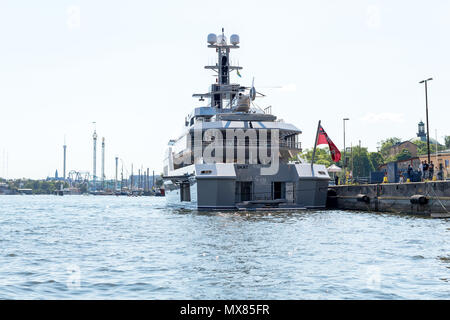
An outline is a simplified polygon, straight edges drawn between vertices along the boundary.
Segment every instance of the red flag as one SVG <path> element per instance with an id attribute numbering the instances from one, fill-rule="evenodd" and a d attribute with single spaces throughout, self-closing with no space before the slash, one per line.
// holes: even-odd
<path id="1" fill-rule="evenodd" d="M 331 140 L 328 136 L 324 129 L 323 129 L 321 125 L 319 125 L 319 131 L 316 145 L 327 144 L 329 145 L 329 147 L 332 159 L 334 162 L 338 162 L 341 158 L 341 154 L 339 150 Z"/>

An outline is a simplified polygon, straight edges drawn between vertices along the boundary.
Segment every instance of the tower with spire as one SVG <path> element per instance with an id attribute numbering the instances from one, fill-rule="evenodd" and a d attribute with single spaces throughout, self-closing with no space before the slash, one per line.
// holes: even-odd
<path id="1" fill-rule="evenodd" d="M 421 141 L 426 141 L 426 136 L 425 129 L 423 121 L 420 121 L 418 124 L 418 128 L 417 137 L 420 138 Z"/>
<path id="2" fill-rule="evenodd" d="M 96 151 L 97 139 L 97 135 L 95 126 L 95 122 L 94 123 L 93 143 L 93 185 L 94 191 L 96 188 Z"/>

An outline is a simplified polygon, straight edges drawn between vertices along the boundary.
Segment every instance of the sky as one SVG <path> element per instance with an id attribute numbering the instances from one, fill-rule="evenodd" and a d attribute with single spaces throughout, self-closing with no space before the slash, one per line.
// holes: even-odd
<path id="1" fill-rule="evenodd" d="M 450 98 L 450 1 L 379 1 L 373 0 L 259 1 L 80 1 L 19 1 L 1 0 L 0 5 L 0 176 L 11 178 L 43 178 L 54 175 L 56 169 L 62 174 L 64 138 L 67 145 L 67 171 L 92 171 L 92 135 L 95 121 L 99 140 L 106 138 L 105 174 L 109 179 L 114 177 L 114 157 L 119 157 L 129 173 L 131 165 L 161 172 L 167 141 L 180 135 L 185 116 L 201 104 L 191 94 L 205 92 L 215 79 L 212 72 L 203 68 L 216 59 L 215 51 L 207 47 L 206 37 L 210 33 L 220 33 L 223 26 L 226 35 L 239 34 L 242 48 L 232 51 L 231 60 L 243 67 L 240 79 L 233 72 L 232 81 L 250 86 L 253 76 L 257 90 L 268 95 L 255 102 L 263 108 L 272 105 L 272 113 L 303 130 L 300 140 L 304 149 L 312 147 L 319 119 L 330 137 L 339 148 L 343 147 L 343 117 L 351 118 L 346 125 L 346 146 L 361 144 L 375 152 L 379 141 L 393 136 L 408 140 L 416 135 L 418 122 L 425 119 L 424 85 L 418 81 L 433 77 L 428 86 L 430 135 L 443 142 L 443 135 L 450 135 L 448 126 Z M 98 142 L 97 172 L 100 172 L 100 147 Z"/>

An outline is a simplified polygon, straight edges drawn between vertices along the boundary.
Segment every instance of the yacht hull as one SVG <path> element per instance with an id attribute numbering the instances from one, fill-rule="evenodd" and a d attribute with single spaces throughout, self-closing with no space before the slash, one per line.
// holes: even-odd
<path id="1" fill-rule="evenodd" d="M 326 168 L 322 165 L 300 164 L 280 164 L 277 173 L 268 175 L 261 174 L 262 165 L 223 163 L 215 164 L 197 164 L 173 171 L 165 177 L 166 199 L 172 203 L 192 203 L 198 210 L 260 210 L 269 209 L 273 210 L 280 209 L 325 208 L 329 178 Z"/>

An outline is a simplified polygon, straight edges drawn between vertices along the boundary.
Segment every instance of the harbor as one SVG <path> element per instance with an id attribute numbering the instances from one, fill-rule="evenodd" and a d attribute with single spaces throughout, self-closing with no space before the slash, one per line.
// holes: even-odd
<path id="1" fill-rule="evenodd" d="M 289 300 L 371 300 L 450 299 L 450 131 L 449 126 L 450 46 L 445 39 L 450 28 L 450 4 L 442 1 L 421 2 L 373 1 L 236 1 L 143 1 L 123 2 L 78 0 L 72 3 L 3 0 L 0 6 L 0 29 L 2 33 L 0 93 L 0 300 L 157 300 L 147 310 L 152 317 L 172 319 L 294 318 L 307 311 Z M 289 304 L 295 307 L 289 317 L 279 314 Z M 316 311 L 323 307 L 307 301 Z M 151 309 L 162 304 L 162 312 Z"/>

